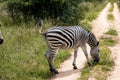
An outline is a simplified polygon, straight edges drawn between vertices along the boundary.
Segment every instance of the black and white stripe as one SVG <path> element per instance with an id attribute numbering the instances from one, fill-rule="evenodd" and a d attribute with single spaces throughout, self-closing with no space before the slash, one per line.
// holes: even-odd
<path id="1" fill-rule="evenodd" d="M 88 34 L 89 34 L 86 30 L 81 27 L 77 26 L 71 27 L 73 26 L 69 27 L 56 27 L 48 29 L 44 34 L 45 36 L 45 38 L 49 46 L 49 47 L 53 48 L 54 47 L 62 49 L 70 49 L 80 45 L 82 42 L 87 42 L 89 38 Z"/>

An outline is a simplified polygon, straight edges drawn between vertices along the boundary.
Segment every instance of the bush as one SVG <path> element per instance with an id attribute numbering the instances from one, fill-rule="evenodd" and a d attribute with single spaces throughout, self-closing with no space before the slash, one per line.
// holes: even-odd
<path id="1" fill-rule="evenodd" d="M 78 17 L 79 12 L 77 8 L 79 3 L 82 1 L 80 0 L 75 0 L 77 1 L 69 0 L 50 0 L 52 1 L 44 0 L 26 0 L 28 1 L 24 0 L 12 0 L 14 1 L 9 0 L 7 6 L 8 11 L 13 20 L 17 21 L 15 20 L 18 19 L 26 19 L 23 21 L 28 21 L 32 19 L 33 17 L 36 21 L 37 20 L 40 18 L 45 19 L 45 18 L 49 19 L 49 18 L 53 19 L 57 19 L 57 21 L 61 21 L 65 23 L 66 23 L 70 22 L 69 23 L 73 21 L 76 22 L 78 21 L 79 15 Z"/>
<path id="2" fill-rule="evenodd" d="M 23 21 L 23 22 L 27 22 L 33 20 L 38 21 L 39 18 L 46 19 L 53 19 L 53 21 L 54 23 L 60 25 L 58 24 L 63 25 L 77 25 L 79 24 L 79 20 L 82 20 L 86 18 L 86 17 L 90 19 L 90 20 L 94 18 L 89 17 L 92 15 L 93 17 L 92 13 L 88 15 L 86 14 L 90 11 L 95 8 L 95 6 L 99 0 L 74 0 L 76 1 L 70 0 L 49 0 L 51 1 L 45 0 L 11 0 L 13 1 L 9 0 L 8 0 L 7 7 L 8 12 L 10 15 L 10 16 L 14 22 L 19 23 Z"/>

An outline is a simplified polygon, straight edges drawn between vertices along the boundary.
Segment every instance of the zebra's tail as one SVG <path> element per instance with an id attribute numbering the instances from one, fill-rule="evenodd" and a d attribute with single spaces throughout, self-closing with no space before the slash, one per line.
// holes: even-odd
<path id="1" fill-rule="evenodd" d="M 39 28 L 39 33 L 42 34 L 42 30 L 43 20 L 40 19 L 37 24 Z"/>

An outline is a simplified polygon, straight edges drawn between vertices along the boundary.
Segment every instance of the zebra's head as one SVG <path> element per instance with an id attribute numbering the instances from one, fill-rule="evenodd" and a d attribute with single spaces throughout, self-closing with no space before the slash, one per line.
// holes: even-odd
<path id="1" fill-rule="evenodd" d="M 0 44 L 2 44 L 4 40 L 3 39 L 2 33 L 0 31 Z"/>
<path id="2" fill-rule="evenodd" d="M 98 44 L 99 46 L 99 41 L 97 41 L 95 35 L 91 32 L 87 32 L 89 33 L 89 37 L 88 44 L 89 44 L 91 48 L 90 53 L 95 63 L 98 63 L 100 60 L 99 53 L 99 49 Z"/>
<path id="3" fill-rule="evenodd" d="M 99 42 L 97 42 L 97 46 L 93 47 L 91 47 L 90 53 L 95 63 L 98 63 L 100 61 L 99 52 L 99 46 L 98 48 Z"/>

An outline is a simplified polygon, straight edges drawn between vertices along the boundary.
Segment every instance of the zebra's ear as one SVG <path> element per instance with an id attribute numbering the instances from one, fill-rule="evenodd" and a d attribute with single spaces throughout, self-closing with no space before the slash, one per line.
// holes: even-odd
<path id="1" fill-rule="evenodd" d="M 97 41 L 97 47 L 99 45 L 99 41 Z"/>

